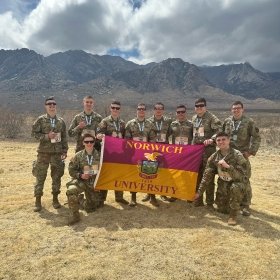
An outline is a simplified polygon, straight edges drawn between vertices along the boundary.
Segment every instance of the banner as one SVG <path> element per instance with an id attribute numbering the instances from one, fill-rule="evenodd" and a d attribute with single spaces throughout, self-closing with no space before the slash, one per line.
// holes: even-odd
<path id="1" fill-rule="evenodd" d="M 95 181 L 95 188 L 101 190 L 109 189 L 114 190 L 136 192 L 140 192 L 163 195 L 188 200 L 192 200 L 194 196 L 199 168 L 202 160 L 202 156 L 204 149 L 204 145 L 176 145 L 157 143 L 152 143 L 136 141 L 105 136 L 103 140 L 101 155 L 101 163 L 98 175 Z"/>

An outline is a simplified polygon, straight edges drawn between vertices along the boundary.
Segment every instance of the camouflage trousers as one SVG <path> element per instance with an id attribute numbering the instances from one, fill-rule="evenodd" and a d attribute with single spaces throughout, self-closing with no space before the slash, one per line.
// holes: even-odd
<path id="1" fill-rule="evenodd" d="M 228 213 L 232 212 L 232 211 L 236 212 L 241 209 L 240 208 L 240 204 L 244 196 L 245 191 L 247 186 L 243 183 L 238 182 L 230 182 L 224 181 L 219 178 L 218 179 L 217 184 L 218 184 L 215 203 L 216 203 L 219 212 Z"/>
<path id="2" fill-rule="evenodd" d="M 244 195 L 243 199 L 241 203 L 241 206 L 247 206 L 251 205 L 252 195 L 252 190 L 249 178 L 248 181 L 246 184 L 245 192 Z M 252 177 L 251 176 L 251 165 L 249 159 L 247 159 L 247 170 L 248 178 Z"/>
<path id="3" fill-rule="evenodd" d="M 34 195 L 35 197 L 40 196 L 44 195 L 43 194 L 44 183 L 47 176 L 47 172 L 50 164 L 51 171 L 52 185 L 52 194 L 56 195 L 60 193 L 61 182 L 61 178 L 64 174 L 65 163 L 61 159 L 61 154 L 53 153 L 42 153 L 38 152 L 37 159 L 33 164 L 32 174 L 36 177 L 36 182 L 34 186 Z"/>
<path id="4" fill-rule="evenodd" d="M 108 190 L 100 190 L 101 197 L 102 201 L 106 201 L 107 196 L 108 192 Z M 115 193 L 115 200 L 123 199 L 123 191 L 114 191 Z"/>
<path id="5" fill-rule="evenodd" d="M 92 189 L 92 183 L 91 185 L 85 181 L 81 180 L 72 180 L 66 184 L 67 188 L 66 194 L 68 199 L 68 201 L 69 209 L 75 212 L 79 210 L 79 194 L 84 193 L 85 195 L 85 201 L 83 206 L 84 208 L 87 212 L 97 210 L 95 209 L 99 207 L 101 201 L 100 194 L 100 192 Z"/>
<path id="6" fill-rule="evenodd" d="M 205 148 L 205 151 L 204 151 L 201 165 L 199 169 L 197 181 L 196 190 L 197 191 L 201 182 L 206 166 L 208 158 L 215 152 L 216 152 L 216 148 L 212 146 L 209 146 Z M 208 205 L 212 205 L 214 204 L 215 186 L 214 179 L 212 182 L 208 182 L 206 190 L 206 202 Z M 203 196 L 201 196 L 201 200 L 203 201 Z"/>

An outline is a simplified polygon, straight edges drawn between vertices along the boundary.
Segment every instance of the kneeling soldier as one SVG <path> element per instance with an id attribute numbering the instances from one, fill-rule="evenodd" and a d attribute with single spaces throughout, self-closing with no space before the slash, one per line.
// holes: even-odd
<path id="1" fill-rule="evenodd" d="M 67 184 L 67 194 L 69 209 L 69 225 L 76 223 L 80 220 L 79 209 L 79 196 L 83 191 L 85 194 L 85 199 L 86 197 L 84 209 L 88 212 L 94 212 L 99 205 L 100 201 L 99 196 L 99 192 L 94 190 L 93 187 L 94 181 L 98 172 L 99 156 L 98 152 L 94 149 L 95 139 L 91 134 L 85 134 L 82 139 L 85 149 L 76 153 L 69 163 L 69 174 L 74 179 Z"/>
<path id="2" fill-rule="evenodd" d="M 219 177 L 217 183 L 218 187 L 217 189 L 215 202 L 217 206 L 217 211 L 230 215 L 228 222 L 229 225 L 236 225 L 236 220 L 237 214 L 240 209 L 240 204 L 246 190 L 246 185 L 248 181 L 247 170 L 246 166 L 247 166 L 246 160 L 240 151 L 230 148 L 230 139 L 227 133 L 221 132 L 216 135 L 216 142 L 219 150 L 210 156 L 207 162 L 206 168 L 201 182 L 198 191 L 195 196 L 195 199 L 198 200 L 207 188 L 209 183 L 213 182 L 216 173 Z"/>

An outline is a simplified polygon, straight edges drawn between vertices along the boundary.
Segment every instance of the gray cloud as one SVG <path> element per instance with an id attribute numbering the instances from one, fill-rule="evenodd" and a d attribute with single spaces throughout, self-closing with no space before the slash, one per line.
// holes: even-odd
<path id="1" fill-rule="evenodd" d="M 199 65 L 205 64 L 213 65 L 244 62 L 248 61 L 255 67 L 263 71 L 280 71 L 280 34 L 279 30 L 280 22 L 280 0 L 181 0 L 173 1 L 151 0 L 117 0 L 66 0 L 55 1 L 51 0 L 42 0 L 34 11 L 21 22 L 6 14 L 0 14 L 0 47 L 10 48 L 25 46 L 44 54 L 71 49 L 82 49 L 94 53 L 103 54 L 112 49 L 119 49 L 123 51 L 128 51 L 137 47 L 141 56 L 129 58 L 139 63 L 158 62 L 169 57 L 179 57 L 189 62 Z M 2 29 L 3 23 L 7 26 L 6 30 Z"/>

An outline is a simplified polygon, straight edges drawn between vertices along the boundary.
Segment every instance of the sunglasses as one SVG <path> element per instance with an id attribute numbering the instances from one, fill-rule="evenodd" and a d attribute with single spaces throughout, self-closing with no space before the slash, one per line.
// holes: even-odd
<path id="1" fill-rule="evenodd" d="M 137 108 L 138 111 L 145 111 L 147 109 L 143 108 Z"/>
<path id="2" fill-rule="evenodd" d="M 205 107 L 205 104 L 196 104 L 195 107 L 197 108 L 201 108 Z"/>
<path id="3" fill-rule="evenodd" d="M 85 144 L 93 144 L 95 142 L 92 140 L 88 141 L 84 141 Z"/>
<path id="4" fill-rule="evenodd" d="M 120 107 L 117 107 L 111 106 L 111 109 L 114 110 L 115 109 L 116 110 L 120 110 Z"/>
<path id="5" fill-rule="evenodd" d="M 186 113 L 186 111 L 176 111 L 177 114 L 182 114 Z"/>
<path id="6" fill-rule="evenodd" d="M 241 110 L 243 108 L 241 107 L 233 107 L 232 110 Z"/>
<path id="7" fill-rule="evenodd" d="M 47 106 L 53 106 L 51 105 L 55 106 L 57 104 L 55 102 L 52 102 L 44 104 Z"/>
<path id="8" fill-rule="evenodd" d="M 154 110 L 164 110 L 164 108 L 160 107 L 154 107 Z"/>
<path id="9" fill-rule="evenodd" d="M 220 142 L 225 141 L 228 139 L 226 138 L 220 138 L 215 140 L 217 141 L 215 142 Z"/>

